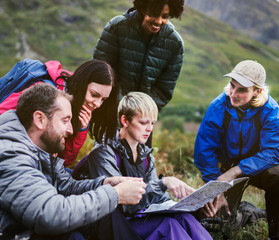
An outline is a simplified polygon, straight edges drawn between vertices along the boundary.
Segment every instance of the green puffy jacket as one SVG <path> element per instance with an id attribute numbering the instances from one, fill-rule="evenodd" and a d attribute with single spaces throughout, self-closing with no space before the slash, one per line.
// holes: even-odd
<path id="1" fill-rule="evenodd" d="M 121 15 L 117 16 L 110 20 L 104 29 L 98 42 L 94 53 L 93 58 L 104 60 L 112 66 L 116 72 L 120 89 L 119 96 L 120 98 L 129 92 L 134 91 L 138 91 L 145 92 L 153 98 L 160 110 L 164 106 L 171 100 L 174 88 L 181 69 L 183 59 L 184 47 L 183 41 L 181 37 L 175 30 L 173 25 L 168 21 L 157 34 L 154 34 L 151 40 L 147 42 L 144 37 L 141 27 L 142 18 L 136 11 L 128 12 Z"/>

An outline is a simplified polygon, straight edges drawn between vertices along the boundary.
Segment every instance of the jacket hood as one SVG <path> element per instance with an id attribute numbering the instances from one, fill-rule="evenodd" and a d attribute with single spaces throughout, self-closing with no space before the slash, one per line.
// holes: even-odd
<path id="1" fill-rule="evenodd" d="M 15 110 L 9 110 L 0 116 L 0 137 L 1 139 L 5 139 L 16 142 L 23 142 L 33 147 L 35 146 L 29 137 L 25 129 L 18 118 L 18 117 Z"/>
<path id="2" fill-rule="evenodd" d="M 0 149 L 3 148 L 3 149 L 0 153 L 0 157 L 1 161 L 4 158 L 5 154 L 9 154 L 8 151 L 16 151 L 20 152 L 24 151 L 24 153 L 31 156 L 34 160 L 40 159 L 40 161 L 49 161 L 50 154 L 41 149 L 33 143 L 33 142 L 29 137 L 24 127 L 19 120 L 15 110 L 9 110 L 0 116 L 0 138 L 3 142 L 0 147 Z M 33 156 L 35 155 L 33 154 L 41 156 L 38 158 Z"/>
<path id="3" fill-rule="evenodd" d="M 243 120 L 247 119 L 246 120 L 251 118 L 260 111 L 263 113 L 263 111 L 266 113 L 270 111 L 275 107 L 278 106 L 278 105 L 273 98 L 269 95 L 268 94 L 268 99 L 263 106 L 257 107 L 251 107 L 243 112 L 242 118 Z M 237 108 L 231 105 L 230 97 L 225 94 L 225 92 L 223 92 L 213 101 L 213 105 L 214 104 L 220 108 L 222 108 L 222 104 L 223 100 L 225 102 L 227 111 L 231 114 L 234 119 L 238 119 L 238 116 L 236 110 Z M 219 103 L 219 107 L 218 105 Z"/>
<path id="4" fill-rule="evenodd" d="M 107 143 L 112 149 L 116 150 L 122 155 L 126 158 L 128 159 L 130 158 L 124 143 L 125 139 L 121 139 L 119 134 L 119 130 L 118 130 L 115 137 L 113 139 L 109 139 L 107 142 Z M 153 149 L 143 144 L 139 144 L 138 147 L 138 151 L 140 155 L 140 159 L 145 158 L 148 156 L 152 153 Z"/>

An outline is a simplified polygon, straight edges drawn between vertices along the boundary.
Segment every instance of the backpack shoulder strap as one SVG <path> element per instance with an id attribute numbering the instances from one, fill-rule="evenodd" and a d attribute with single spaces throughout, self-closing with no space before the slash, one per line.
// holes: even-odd
<path id="1" fill-rule="evenodd" d="M 113 150 L 115 154 L 116 158 L 117 167 L 120 169 L 120 164 L 121 162 L 119 153 L 114 149 Z"/>
<path id="2" fill-rule="evenodd" d="M 262 124 L 260 120 L 261 110 L 257 110 L 259 111 L 255 114 L 255 126 L 258 132 L 261 130 L 262 126 Z"/>
<path id="3" fill-rule="evenodd" d="M 260 130 L 262 127 L 262 125 L 260 121 L 260 111 L 261 113 L 260 109 L 254 116 L 255 122 L 255 126 L 258 132 L 259 130 L 260 132 Z M 231 119 L 231 115 L 229 114 L 227 110 L 225 110 L 224 117 L 223 126 L 226 131 L 228 127 Z"/>
<path id="4" fill-rule="evenodd" d="M 146 157 L 143 161 L 145 173 L 147 171 L 148 167 L 148 158 Z"/>
<path id="5" fill-rule="evenodd" d="M 113 150 L 115 154 L 116 158 L 117 167 L 120 169 L 121 163 L 121 159 L 119 154 L 114 148 Z M 144 166 L 144 167 L 145 172 L 148 168 L 148 161 L 147 157 L 143 160 Z"/>
<path id="6" fill-rule="evenodd" d="M 55 83 L 54 84 L 53 80 L 47 79 L 43 79 L 43 82 L 53 85 L 55 87 L 57 87 Z"/>
<path id="7" fill-rule="evenodd" d="M 226 109 L 224 113 L 224 117 L 223 126 L 226 131 L 228 127 L 231 119 L 231 115 L 229 114 L 227 110 Z"/>

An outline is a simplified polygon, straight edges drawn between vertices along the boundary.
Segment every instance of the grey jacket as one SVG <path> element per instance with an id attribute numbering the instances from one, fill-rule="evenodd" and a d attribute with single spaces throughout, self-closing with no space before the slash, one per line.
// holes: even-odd
<path id="1" fill-rule="evenodd" d="M 143 209 L 149 207 L 153 203 L 161 203 L 170 199 L 170 195 L 166 192 L 167 188 L 159 178 L 158 178 L 155 166 L 155 160 L 152 154 L 152 149 L 151 149 L 141 143 L 138 148 L 139 157 L 135 163 L 132 158 L 132 153 L 130 148 L 125 139 L 120 139 L 118 133 L 116 138 L 110 141 L 106 144 L 100 144 L 96 143 L 93 149 L 87 159 L 87 164 L 89 169 L 90 177 L 93 178 L 103 175 L 110 176 L 123 176 L 142 177 L 147 185 L 145 194 L 141 200 L 140 203 L 134 206 L 122 206 L 123 211 L 126 216 L 131 216 Z M 146 157 L 148 161 L 148 167 L 145 171 L 143 161 Z M 116 152 L 118 153 L 121 160 L 120 165 L 117 165 Z"/>
<path id="2" fill-rule="evenodd" d="M 87 225 L 97 220 L 110 213 L 117 207 L 118 201 L 118 195 L 114 188 L 108 185 L 101 186 L 104 179 L 104 176 L 94 180 L 75 181 L 65 170 L 63 164 L 64 160 L 52 156 L 35 145 L 28 136 L 24 128 L 21 124 L 14 110 L 11 110 L 0 116 L 0 212 L 2 212 L 0 219 L 0 229 L 3 228 L 3 218 L 9 216 L 13 217 L 13 221 L 22 226 L 39 234 L 57 234 L 64 233 L 82 226 Z"/>
<path id="3" fill-rule="evenodd" d="M 140 91 L 146 93 L 152 97 L 160 110 L 164 106 L 171 100 L 178 76 L 179 76 L 182 64 L 184 52 L 184 44 L 182 39 L 170 21 L 165 25 L 162 28 L 158 33 L 154 34 L 150 42 L 146 42 L 141 26 L 142 16 L 136 11 L 129 11 L 124 14 L 117 16 L 110 20 L 104 29 L 97 44 L 93 57 L 107 62 L 113 67 L 116 72 L 120 90 L 119 99 L 123 96 L 132 91 Z"/>

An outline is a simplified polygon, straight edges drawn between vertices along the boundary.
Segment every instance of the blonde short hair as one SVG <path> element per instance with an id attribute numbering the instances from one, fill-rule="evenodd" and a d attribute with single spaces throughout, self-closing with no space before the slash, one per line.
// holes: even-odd
<path id="1" fill-rule="evenodd" d="M 252 98 L 251 102 L 251 106 L 256 107 L 260 107 L 264 105 L 268 99 L 268 94 L 269 90 L 267 86 L 262 87 L 258 85 L 254 84 L 256 85 L 253 86 L 254 90 L 261 89 L 263 90 L 257 95 L 258 96 Z M 230 82 L 224 87 L 224 91 L 227 96 L 229 96 Z"/>
<path id="2" fill-rule="evenodd" d="M 118 110 L 118 112 L 119 120 L 123 114 L 126 117 L 128 121 L 131 121 L 134 116 L 138 113 L 142 113 L 142 117 L 150 117 L 153 119 L 157 119 L 158 111 L 157 105 L 156 104 L 152 98 L 148 95 L 142 92 L 131 92 L 129 93 L 123 97 L 119 103 Z"/>

